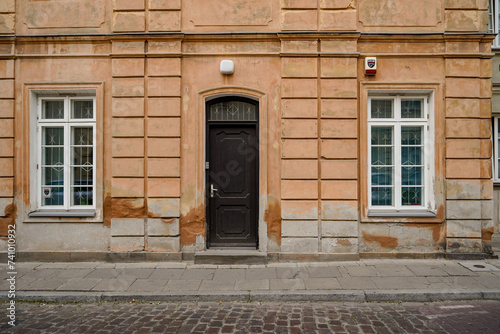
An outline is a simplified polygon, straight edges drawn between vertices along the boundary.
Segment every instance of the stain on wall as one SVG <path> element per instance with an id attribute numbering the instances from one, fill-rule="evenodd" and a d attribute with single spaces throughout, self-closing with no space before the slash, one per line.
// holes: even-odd
<path id="1" fill-rule="evenodd" d="M 280 202 L 275 198 L 270 197 L 268 204 L 268 208 L 266 211 L 264 219 L 267 223 L 268 231 L 267 230 L 269 241 L 276 243 L 277 247 L 281 245 L 281 209 Z"/>
<path id="2" fill-rule="evenodd" d="M 362 233 L 363 235 L 363 240 L 367 242 L 368 243 L 376 243 L 382 247 L 383 248 L 389 249 L 391 250 L 395 249 L 398 245 L 398 239 L 394 237 L 375 235 L 369 234 L 363 231 Z"/>
<path id="3" fill-rule="evenodd" d="M 205 207 L 200 205 L 198 208 L 190 210 L 187 214 L 181 215 L 180 220 L 180 244 L 184 246 L 196 245 L 196 240 L 197 236 L 201 236 L 205 237 Z"/>

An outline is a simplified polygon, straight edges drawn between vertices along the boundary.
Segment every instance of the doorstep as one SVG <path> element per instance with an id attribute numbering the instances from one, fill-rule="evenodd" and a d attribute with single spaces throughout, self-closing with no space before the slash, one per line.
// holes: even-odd
<path id="1" fill-rule="evenodd" d="M 254 264 L 266 264 L 268 261 L 267 257 L 267 253 L 261 252 L 257 250 L 253 249 L 231 248 L 226 248 L 222 249 L 210 249 L 194 253 L 194 263 L 197 264 L 230 264 L 228 265 L 243 264 L 247 265 Z"/>

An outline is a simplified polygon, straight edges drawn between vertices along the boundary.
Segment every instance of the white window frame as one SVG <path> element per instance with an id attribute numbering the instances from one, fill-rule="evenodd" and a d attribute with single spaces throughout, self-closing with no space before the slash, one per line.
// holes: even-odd
<path id="1" fill-rule="evenodd" d="M 37 209 L 43 211 L 57 211 L 96 210 L 96 186 L 97 182 L 96 173 L 97 140 L 96 135 L 96 96 L 59 96 L 49 97 L 43 96 L 37 98 L 37 114 L 36 134 L 37 168 L 36 187 Z M 63 205 L 59 206 L 52 205 L 48 206 L 43 206 L 42 189 L 42 129 L 45 127 L 56 127 L 64 127 L 64 194 Z M 80 127 L 91 127 L 93 135 L 93 154 L 92 177 L 93 178 L 92 187 L 93 198 L 92 205 L 71 205 L 71 186 L 70 182 L 71 178 L 71 148 L 70 141 L 72 128 L 77 128 Z M 45 100 L 64 100 L 64 118 L 60 119 L 42 119 L 42 105 Z M 77 100 L 93 100 L 93 117 L 84 119 L 71 119 L 71 102 Z"/>
<path id="2" fill-rule="evenodd" d="M 493 33 L 498 35 L 495 38 L 492 43 L 492 47 L 495 48 L 500 48 L 500 36 L 498 36 L 500 25 L 499 19 L 500 9 L 500 0 L 489 0 L 489 4 L 488 13 L 489 17 L 488 32 Z"/>
<path id="3" fill-rule="evenodd" d="M 412 213 L 428 213 L 435 214 L 434 177 L 435 152 L 434 145 L 434 111 L 433 107 L 434 101 L 433 94 L 417 93 L 409 93 L 399 92 L 379 94 L 375 92 L 370 92 L 368 96 L 367 117 L 368 128 L 367 145 L 367 153 L 368 157 L 367 170 L 368 204 L 369 216 L 383 216 L 392 213 L 399 215 L 407 215 L 411 216 Z M 402 190 L 401 177 L 401 126 L 422 126 L 424 134 L 424 149 L 423 194 L 424 198 L 421 205 L 403 206 L 401 202 L 401 194 Z M 393 176 L 394 192 L 394 206 L 377 206 L 372 205 L 372 191 L 371 168 L 372 164 L 371 147 L 371 132 L 372 126 L 385 126 L 392 127 L 394 136 L 393 141 L 394 149 L 393 156 L 394 172 Z M 423 99 L 423 118 L 416 119 L 406 118 L 401 118 L 401 101 L 407 99 Z M 371 118 L 371 101 L 374 99 L 388 99 L 393 100 L 393 118 Z"/>
<path id="4" fill-rule="evenodd" d="M 500 118 L 500 114 L 492 114 L 493 128 L 493 133 L 492 137 L 493 141 L 492 168 L 493 170 L 492 175 L 494 183 L 500 183 L 500 175 L 499 171 L 500 161 L 499 162 L 500 157 L 499 138 L 500 140 L 499 132 L 500 128 L 499 124 Z"/>

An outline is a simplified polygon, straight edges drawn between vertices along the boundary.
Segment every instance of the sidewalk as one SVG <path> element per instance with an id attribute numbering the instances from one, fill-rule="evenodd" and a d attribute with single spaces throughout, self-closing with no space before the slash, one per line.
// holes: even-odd
<path id="1" fill-rule="evenodd" d="M 428 301 L 445 300 L 500 299 L 500 260 L 468 261 L 434 260 L 364 260 L 352 262 L 290 263 L 270 263 L 266 265 L 198 265 L 187 263 L 113 263 L 91 262 L 57 263 L 16 263 L 16 300 L 71 301 L 92 301 L 111 300 L 128 301 L 134 300 L 155 301 L 346 301 L 362 302 L 369 301 Z M 1 264 L 2 278 L 0 300 L 7 300 L 8 283 L 6 264 Z"/>

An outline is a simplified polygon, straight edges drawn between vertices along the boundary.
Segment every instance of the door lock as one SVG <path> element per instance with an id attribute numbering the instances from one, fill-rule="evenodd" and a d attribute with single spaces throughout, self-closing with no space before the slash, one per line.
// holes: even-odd
<path id="1" fill-rule="evenodd" d="M 214 185 L 212 184 L 210 184 L 210 197 L 213 198 L 214 196 L 214 192 L 218 191 L 218 189 L 214 188 Z"/>

